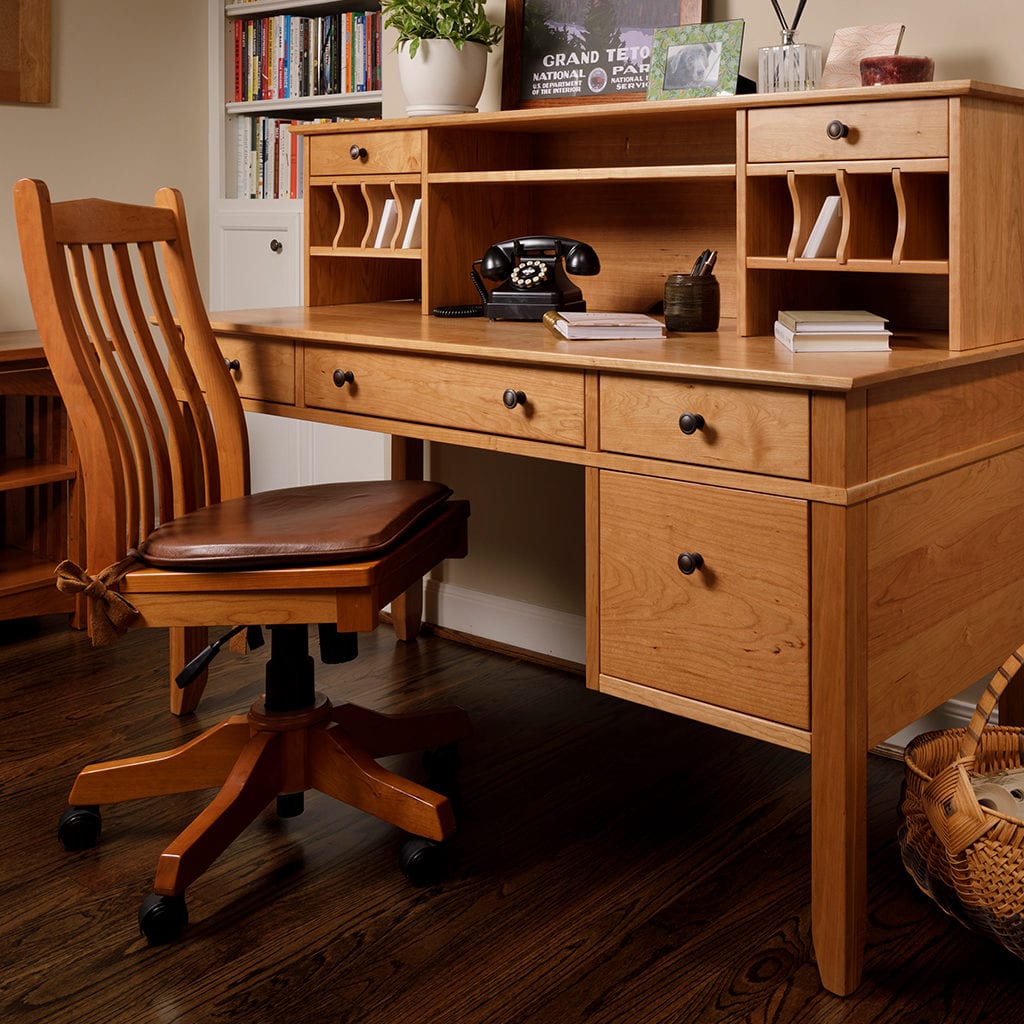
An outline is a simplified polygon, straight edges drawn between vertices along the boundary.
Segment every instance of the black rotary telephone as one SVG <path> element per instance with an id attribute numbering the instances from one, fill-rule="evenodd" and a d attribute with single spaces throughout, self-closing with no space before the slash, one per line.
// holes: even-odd
<path id="1" fill-rule="evenodd" d="M 472 277 L 484 304 L 477 306 L 445 307 L 433 310 L 436 316 L 476 316 L 485 314 L 491 320 L 541 321 L 545 312 L 553 309 L 585 311 L 586 305 L 580 289 L 568 279 L 567 273 L 576 276 L 597 275 L 601 263 L 592 247 L 577 240 L 555 236 L 523 236 L 489 246 L 481 260 L 474 261 Z M 480 277 L 499 282 L 488 292 Z"/>

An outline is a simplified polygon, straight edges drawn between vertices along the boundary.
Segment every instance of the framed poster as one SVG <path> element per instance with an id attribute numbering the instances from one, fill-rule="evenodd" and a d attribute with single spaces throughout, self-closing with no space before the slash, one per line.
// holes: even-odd
<path id="1" fill-rule="evenodd" d="M 508 0 L 506 10 L 502 108 L 510 108 L 645 99 L 647 92 L 655 29 L 703 22 L 708 0 Z"/>

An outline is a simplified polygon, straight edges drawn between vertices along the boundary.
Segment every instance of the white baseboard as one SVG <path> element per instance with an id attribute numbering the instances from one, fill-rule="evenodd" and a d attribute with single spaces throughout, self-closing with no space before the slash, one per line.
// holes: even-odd
<path id="1" fill-rule="evenodd" d="M 581 665 L 585 663 L 585 616 L 575 615 L 460 587 L 427 578 L 424 599 L 424 618 L 428 621 L 452 630 Z"/>
<path id="2" fill-rule="evenodd" d="M 582 665 L 585 661 L 585 618 L 465 588 L 428 578 L 426 582 L 424 616 L 427 621 L 461 633 Z M 880 753 L 902 758 L 904 746 L 915 736 L 926 731 L 964 727 L 975 709 L 974 701 L 954 698 L 874 748 Z M 998 710 L 992 720 L 997 721 Z"/>

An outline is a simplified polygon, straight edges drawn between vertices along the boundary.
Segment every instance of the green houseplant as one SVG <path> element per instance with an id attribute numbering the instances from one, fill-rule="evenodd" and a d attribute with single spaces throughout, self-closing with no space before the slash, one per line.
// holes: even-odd
<path id="1" fill-rule="evenodd" d="M 414 59 L 422 39 L 446 39 L 451 41 L 456 49 L 461 51 L 467 42 L 481 43 L 489 51 L 500 41 L 504 27 L 490 23 L 486 17 L 484 0 L 382 0 L 381 6 L 385 27 L 395 29 L 398 34 L 397 47 L 407 47 L 409 57 Z"/>
<path id="2" fill-rule="evenodd" d="M 487 67 L 487 54 L 501 39 L 504 27 L 489 22 L 485 12 L 485 0 L 381 0 L 384 26 L 397 32 L 398 68 L 402 89 L 407 101 L 406 113 L 411 116 L 474 112 L 483 88 Z"/>

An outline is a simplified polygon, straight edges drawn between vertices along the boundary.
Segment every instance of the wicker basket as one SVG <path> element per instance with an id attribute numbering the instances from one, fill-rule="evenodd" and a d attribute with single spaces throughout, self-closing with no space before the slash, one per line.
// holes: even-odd
<path id="1" fill-rule="evenodd" d="M 966 728 L 929 732 L 916 737 L 905 750 L 906 778 L 900 808 L 899 840 L 904 865 L 920 888 L 944 910 L 967 927 L 999 941 L 1009 951 L 1024 960 L 1024 821 L 980 805 L 971 783 L 971 773 L 988 774 L 1024 767 L 1024 728 L 986 725 L 1005 688 L 1024 667 L 1024 644 L 1010 656 L 993 677 Z"/>

